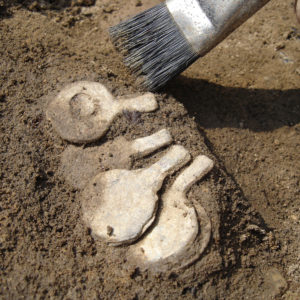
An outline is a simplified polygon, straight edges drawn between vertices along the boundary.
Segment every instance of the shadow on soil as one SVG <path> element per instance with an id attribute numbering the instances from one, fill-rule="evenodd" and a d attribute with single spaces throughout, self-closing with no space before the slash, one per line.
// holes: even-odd
<path id="1" fill-rule="evenodd" d="M 210 128 L 245 128 L 256 132 L 269 131 L 285 126 L 294 126 L 300 122 L 300 89 L 284 90 L 286 91 L 276 90 L 250 89 L 227 87 L 221 86 L 204 80 L 192 79 L 183 76 L 179 76 L 168 84 L 164 91 L 172 95 L 185 106 L 191 116 L 195 117 L 197 122 L 201 128 L 205 129 Z"/>
<path id="2" fill-rule="evenodd" d="M 252 227 L 245 223 L 241 229 L 241 223 L 242 219 L 248 212 L 250 205 L 241 188 L 233 175 L 228 172 L 222 161 L 214 151 L 214 147 L 211 143 L 206 134 L 205 129 L 222 128 L 244 128 L 256 132 L 271 131 L 284 126 L 291 126 L 300 123 L 300 89 L 296 89 L 283 91 L 277 90 L 250 89 L 240 88 L 226 87 L 203 80 L 191 79 L 181 75 L 174 79 L 165 87 L 164 92 L 171 94 L 179 101 L 183 104 L 188 111 L 189 115 L 195 117 L 199 130 L 204 138 L 207 146 L 214 155 L 220 165 L 226 174 L 234 183 L 238 188 L 238 195 L 228 193 L 226 201 L 222 200 L 219 204 L 222 211 L 221 216 L 221 221 L 222 227 L 220 230 L 221 239 L 228 242 L 228 244 L 221 245 L 221 254 L 223 258 L 226 257 L 227 250 L 231 247 L 234 253 L 236 261 L 234 265 L 230 264 L 225 268 L 222 271 L 225 276 L 229 276 L 241 267 L 241 256 L 243 252 L 247 253 L 251 247 L 256 247 L 262 243 L 266 233 L 271 231 L 260 214 L 256 212 L 252 215 L 251 224 L 255 224 L 259 227 Z M 237 195 L 246 202 L 239 202 L 238 212 L 232 213 L 232 204 L 231 200 Z M 241 233 L 239 230 L 246 232 L 249 240 L 240 247 L 238 238 Z M 220 178 L 223 176 L 215 169 L 215 178 Z"/>

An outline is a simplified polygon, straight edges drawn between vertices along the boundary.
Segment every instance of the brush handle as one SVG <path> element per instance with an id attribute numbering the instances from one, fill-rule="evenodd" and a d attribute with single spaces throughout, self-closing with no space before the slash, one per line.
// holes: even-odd
<path id="1" fill-rule="evenodd" d="M 201 57 L 214 47 L 256 12 L 266 4 L 270 0 L 167 0 L 166 5 L 178 26 L 196 53 Z"/>

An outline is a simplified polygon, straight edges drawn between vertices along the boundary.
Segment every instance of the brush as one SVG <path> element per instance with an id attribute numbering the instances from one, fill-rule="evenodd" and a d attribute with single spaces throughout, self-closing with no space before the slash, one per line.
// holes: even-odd
<path id="1" fill-rule="evenodd" d="M 110 28 L 110 33 L 111 39 L 116 48 L 124 55 L 124 62 L 137 76 L 139 85 L 148 90 L 154 91 L 166 84 L 169 80 L 183 71 L 196 60 L 207 53 L 269 1 L 270 0 L 168 0 L 139 14 L 130 19 Z"/>

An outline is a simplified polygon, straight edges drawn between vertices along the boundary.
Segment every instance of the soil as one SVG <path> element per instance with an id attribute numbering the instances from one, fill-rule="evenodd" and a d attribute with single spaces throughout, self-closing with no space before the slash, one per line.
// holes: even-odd
<path id="1" fill-rule="evenodd" d="M 292 1 L 273 0 L 206 56 L 198 61 L 156 94 L 160 107 L 156 112 L 132 116 L 126 112 L 115 120 L 105 137 L 89 146 L 98 145 L 122 135 L 129 140 L 151 134 L 163 128 L 169 128 L 176 143 L 184 145 L 194 157 L 203 153 L 215 161 L 215 167 L 204 180 L 194 185 L 188 194 L 189 203 L 201 203 L 211 218 L 213 236 L 205 253 L 190 266 L 180 270 L 169 268 L 162 272 L 141 269 L 127 258 L 128 247 L 110 247 L 94 237 L 82 221 L 81 214 L 80 192 L 69 185 L 60 172 L 60 155 L 69 144 L 59 137 L 45 116 L 46 105 L 65 85 L 82 79 L 104 83 L 115 96 L 139 93 L 134 79 L 123 65 L 121 57 L 111 45 L 107 31 L 109 27 L 158 3 L 153 0 L 121 0 L 10 1 L 0 0 L 0 82 L 1 150 L 0 255 L 0 299 L 198 299 L 299 299 L 300 291 L 300 150 L 300 27 L 294 14 Z M 134 160 L 132 168 L 147 167 L 164 154 L 158 150 L 154 155 Z M 167 177 L 160 195 L 172 184 L 177 174 Z"/>

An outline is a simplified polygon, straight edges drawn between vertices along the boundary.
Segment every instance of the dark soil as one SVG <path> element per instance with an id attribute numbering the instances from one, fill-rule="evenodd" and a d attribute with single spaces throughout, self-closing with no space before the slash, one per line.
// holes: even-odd
<path id="1" fill-rule="evenodd" d="M 176 143 L 184 145 L 193 155 L 205 154 L 214 160 L 215 168 L 204 180 L 194 185 L 188 195 L 190 202 L 202 204 L 212 220 L 213 236 L 210 244 L 203 256 L 192 266 L 179 271 L 157 273 L 138 269 L 133 262 L 126 261 L 127 247 L 110 247 L 95 238 L 82 222 L 80 192 L 70 186 L 60 174 L 60 155 L 68 144 L 59 137 L 45 117 L 47 104 L 66 84 L 80 80 L 101 81 L 115 96 L 138 93 L 138 88 L 111 44 L 107 32 L 108 28 L 124 19 L 158 3 L 153 0 L 138 1 L 134 0 L 10 1 L 0 0 L 0 84 L 1 150 L 0 255 L 0 299 L 194 299 L 299 299 L 300 291 L 300 147 L 300 28 L 294 15 L 292 1 L 273 0 L 264 8 L 206 56 L 198 61 L 156 95 L 160 107 L 156 112 L 143 114 L 134 120 L 126 113 L 116 119 L 105 137 L 92 145 L 98 145 L 122 135 L 129 140 L 151 134 L 163 128 L 169 128 Z M 133 168 L 149 166 L 163 154 L 158 151 L 153 156 L 133 161 Z M 165 191 L 177 174 L 168 177 L 160 193 Z"/>

